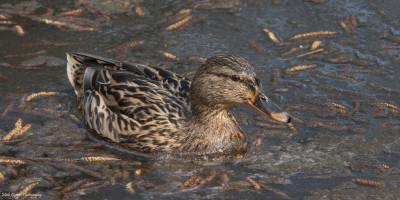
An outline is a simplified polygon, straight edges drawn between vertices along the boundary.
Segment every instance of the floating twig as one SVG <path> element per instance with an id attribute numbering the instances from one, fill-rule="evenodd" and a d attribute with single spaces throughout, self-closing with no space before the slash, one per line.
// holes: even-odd
<path id="1" fill-rule="evenodd" d="M 202 57 L 191 57 L 187 60 L 190 62 L 199 61 L 204 63 L 207 59 Z"/>
<path id="2" fill-rule="evenodd" d="M 189 16 L 171 25 L 164 29 L 167 31 L 175 29 L 181 26 L 185 23 L 189 21 L 192 17 L 193 16 Z"/>
<path id="3" fill-rule="evenodd" d="M 29 129 L 31 128 L 31 124 L 26 124 L 26 125 L 14 133 L 13 132 L 13 131 L 8 134 L 8 135 L 3 138 L 3 140 L 8 140 L 12 138 L 13 137 L 17 137 L 21 135 Z"/>
<path id="4" fill-rule="evenodd" d="M 303 34 L 299 34 L 292 37 L 286 40 L 289 41 L 294 41 L 296 40 L 309 38 L 314 37 L 322 37 L 335 35 L 338 32 L 332 31 L 321 31 L 317 32 L 312 32 Z"/>
<path id="5" fill-rule="evenodd" d="M 125 189 L 129 192 L 127 193 L 134 194 L 135 194 L 135 192 L 133 188 L 133 184 L 132 186 L 133 182 L 132 181 L 130 182 L 128 182 L 125 187 L 127 188 Z"/>
<path id="6" fill-rule="evenodd" d="M 361 106 L 361 102 L 357 100 L 353 100 L 353 102 L 354 108 L 350 111 L 350 115 L 355 115 L 353 114 L 359 110 Z"/>
<path id="7" fill-rule="evenodd" d="M 292 132 L 293 133 L 291 133 L 287 136 L 290 138 L 297 134 L 297 130 L 296 129 L 293 125 L 292 123 L 287 123 Z"/>
<path id="8" fill-rule="evenodd" d="M 27 139 L 17 139 L 3 140 L 1 138 L 0 143 L 3 144 L 10 144 L 15 143 L 28 142 L 31 140 Z"/>
<path id="9" fill-rule="evenodd" d="M 293 110 L 300 111 L 313 111 L 322 112 L 326 112 L 330 111 L 328 109 L 324 109 L 312 107 L 305 107 L 301 106 L 303 107 L 297 106 L 289 106 L 284 110 L 289 111 Z"/>
<path id="10" fill-rule="evenodd" d="M 298 58 L 302 57 L 316 53 L 320 52 L 324 50 L 323 48 L 319 48 L 321 49 L 317 49 L 306 53 L 295 56 Z"/>
<path id="11" fill-rule="evenodd" d="M 339 123 L 324 121 L 312 119 L 307 119 L 306 122 L 306 126 L 309 127 L 321 127 L 330 129 L 335 130 L 342 131 L 347 130 L 351 130 L 353 127 L 345 125 L 343 125 Z"/>
<path id="12" fill-rule="evenodd" d="M 371 186 L 375 186 L 378 187 L 382 185 L 382 183 L 378 181 L 374 181 L 365 179 L 352 179 L 353 182 L 362 184 Z"/>
<path id="13" fill-rule="evenodd" d="M 24 162 L 23 160 L 9 157 L 1 156 L 0 159 L 0 163 L 4 163 L 15 164 L 25 164 L 25 160 Z"/>
<path id="14" fill-rule="evenodd" d="M 121 160 L 121 159 L 110 157 L 81 157 L 80 160 L 82 161 L 93 162 L 97 162 L 112 161 L 117 161 Z"/>
<path id="15" fill-rule="evenodd" d="M 252 47 L 256 49 L 259 53 L 265 53 L 265 49 L 264 51 L 260 46 L 258 46 L 254 39 L 250 39 L 250 43 Z"/>
<path id="16" fill-rule="evenodd" d="M 214 170 L 210 175 L 205 178 L 204 179 L 200 176 L 195 175 L 190 178 L 181 185 L 181 187 L 175 192 L 180 192 L 184 190 L 192 189 L 201 187 L 202 186 L 206 183 L 210 181 L 214 178 L 216 174 Z"/>
<path id="17" fill-rule="evenodd" d="M 383 106 L 387 106 L 385 107 L 389 108 L 397 110 L 400 110 L 400 108 L 395 105 L 385 102 L 379 102 L 377 101 L 372 104 L 379 105 L 380 107 Z"/>
<path id="18" fill-rule="evenodd" d="M 74 9 L 76 10 L 72 10 L 60 13 L 55 16 L 58 17 L 59 17 L 71 15 L 79 15 L 83 13 L 84 11 L 81 9 Z"/>
<path id="19" fill-rule="evenodd" d="M 262 141 L 263 140 L 259 137 L 256 139 L 255 146 L 257 146 L 261 145 Z"/>
<path id="20" fill-rule="evenodd" d="M 1 67 L 5 67 L 13 69 L 17 69 L 32 70 L 36 70 L 40 68 L 36 67 L 28 67 L 14 66 L 7 63 L 3 63 L 5 62 L 1 63 L 0 64 Z"/>
<path id="21" fill-rule="evenodd" d="M 6 81 L 9 81 L 10 79 L 10 78 L 4 75 L 0 74 L 0 79 L 2 79 Z"/>
<path id="22" fill-rule="evenodd" d="M 3 137 L 3 140 L 9 140 L 14 137 L 16 137 L 23 134 L 25 132 L 31 127 L 31 124 L 28 124 L 23 127 L 22 126 L 22 120 L 20 117 L 15 124 L 15 128 L 9 132 L 6 136 Z"/>
<path id="23" fill-rule="evenodd" d="M 3 56 L 6 58 L 16 58 L 27 57 L 40 55 L 48 52 L 45 50 L 41 50 L 34 52 L 30 53 L 20 54 L 9 55 Z"/>
<path id="24" fill-rule="evenodd" d="M 314 41 L 311 46 L 310 50 L 313 51 L 317 49 L 318 49 L 319 46 L 322 45 L 322 41 Z"/>
<path id="25" fill-rule="evenodd" d="M 13 101 L 8 105 L 7 106 L 4 110 L 1 115 L 2 118 L 4 118 L 14 105 L 15 103 L 15 101 Z"/>
<path id="26" fill-rule="evenodd" d="M 74 191 L 75 192 L 87 192 L 93 190 L 94 190 L 108 186 L 110 183 L 109 181 L 106 181 L 102 182 L 98 182 L 101 183 L 92 187 L 89 187 L 81 189 Z M 98 183 L 97 181 L 96 183 Z"/>
<path id="27" fill-rule="evenodd" d="M 360 96 L 360 94 L 354 92 L 342 90 L 342 89 L 339 90 L 337 89 L 325 86 L 318 86 L 318 88 L 329 91 L 339 93 L 341 93 L 353 96 Z"/>
<path id="28" fill-rule="evenodd" d="M 144 43 L 143 41 L 139 40 L 140 41 L 129 42 L 128 44 L 124 45 L 123 46 L 108 50 L 105 52 L 112 53 L 110 52 L 121 51 L 126 51 L 127 49 L 132 48 L 136 46 Z"/>
<path id="29" fill-rule="evenodd" d="M 58 25 L 56 26 L 67 28 L 78 31 L 92 31 L 96 30 L 95 28 L 91 27 L 86 27 L 65 22 L 54 20 L 43 18 L 32 18 L 35 20 L 46 23 L 47 24 L 54 25 Z"/>
<path id="30" fill-rule="evenodd" d="M 262 184 L 259 184 L 262 188 L 266 190 L 274 193 L 280 196 L 285 199 L 289 199 L 287 200 L 291 199 L 288 195 L 278 190 Z"/>
<path id="31" fill-rule="evenodd" d="M 36 183 L 32 183 L 30 184 L 25 188 L 19 192 L 20 193 L 15 194 L 14 198 L 17 199 L 21 198 L 19 197 L 24 197 L 25 195 L 26 194 L 33 188 L 38 184 L 40 183 L 38 182 L 34 182 Z"/>
<path id="32" fill-rule="evenodd" d="M 222 172 L 221 177 L 221 185 L 224 185 L 228 182 L 229 178 L 226 172 Z"/>
<path id="33" fill-rule="evenodd" d="M 257 182 L 253 180 L 249 177 L 246 178 L 246 179 L 256 190 L 260 190 L 261 188 L 261 187 Z"/>
<path id="34" fill-rule="evenodd" d="M 394 132 L 396 131 L 400 131 L 400 125 L 395 124 L 391 123 L 382 123 L 381 125 L 382 129 L 385 133 L 385 131 L 390 131 Z M 400 156 L 400 153 L 399 154 Z"/>
<path id="35" fill-rule="evenodd" d="M 20 36 L 24 36 L 25 34 L 24 30 L 23 29 L 20 25 L 15 25 L 14 27 L 16 30 L 18 35 Z"/>
<path id="36" fill-rule="evenodd" d="M 271 124 L 260 122 L 255 122 L 254 125 L 267 128 L 276 129 L 282 129 L 286 128 L 286 126 L 281 124 Z"/>
<path id="37" fill-rule="evenodd" d="M 382 48 L 382 50 L 391 51 L 400 51 L 400 48 Z"/>
<path id="38" fill-rule="evenodd" d="M 0 21 L 0 24 L 5 25 L 15 24 L 13 23 L 15 22 L 10 21 Z"/>
<path id="39" fill-rule="evenodd" d="M 15 93 L 5 97 L 0 101 L 5 102 L 11 99 L 12 99 L 17 96 L 22 94 L 23 93 L 27 91 L 27 88 L 22 88 L 24 89 L 21 89 L 16 92 Z"/>
<path id="40" fill-rule="evenodd" d="M 310 64 L 312 65 L 303 65 L 297 66 L 287 69 L 283 71 L 285 73 L 297 71 L 309 69 L 314 68 L 318 65 L 314 64 Z"/>
<path id="41" fill-rule="evenodd" d="M 37 93 L 34 93 L 30 95 L 26 98 L 26 101 L 29 101 L 34 98 L 38 96 L 42 96 L 57 95 L 61 93 L 58 92 L 41 92 Z"/>
<path id="42" fill-rule="evenodd" d="M 77 180 L 79 181 L 75 181 L 70 184 L 66 186 L 62 189 L 60 191 L 61 194 L 64 194 L 69 192 L 77 188 L 83 184 L 87 182 L 87 180 Z"/>
<path id="43" fill-rule="evenodd" d="M 146 17 L 146 16 L 140 6 L 136 5 L 135 9 L 135 13 L 139 15 L 141 17 Z"/>
<path id="44" fill-rule="evenodd" d="M 304 46 L 302 45 L 298 46 L 300 47 L 296 47 L 292 48 L 288 51 L 280 55 L 283 57 L 287 56 L 297 51 L 304 49 L 309 48 L 309 45 Z"/>
<path id="45" fill-rule="evenodd" d="M 267 33 L 270 39 L 274 44 L 279 45 L 281 42 L 280 41 L 273 32 L 265 28 L 264 27 L 263 32 Z"/>
<path id="46" fill-rule="evenodd" d="M 81 45 L 85 43 L 83 42 L 48 42 L 44 43 L 38 43 L 36 44 L 32 43 L 24 44 L 21 46 L 64 46 Z"/>
<path id="47" fill-rule="evenodd" d="M 160 51 L 160 53 L 163 57 L 175 60 L 178 60 L 178 58 L 174 55 L 170 53 L 166 52 Z"/>
<path id="48" fill-rule="evenodd" d="M 358 25 L 357 19 L 355 15 L 347 15 L 344 20 L 339 22 L 340 26 L 348 33 L 350 34 L 354 34 L 356 33 L 356 29 Z"/>
<path id="49" fill-rule="evenodd" d="M 184 24 L 177 29 L 176 32 L 180 32 L 181 31 L 187 27 L 193 24 L 201 21 L 207 18 L 209 16 L 207 15 L 203 15 L 190 21 Z"/>
<path id="50" fill-rule="evenodd" d="M 313 73 L 326 76 L 334 78 L 347 80 L 360 82 L 361 81 L 363 80 L 359 79 L 349 76 L 341 75 L 340 74 L 328 73 L 327 74 L 319 71 L 317 71 L 313 72 Z"/>
<path id="51" fill-rule="evenodd" d="M 87 169 L 81 166 L 73 164 L 71 164 L 72 167 L 79 170 L 84 173 L 96 178 L 101 179 L 106 179 L 106 177 L 94 171 L 90 170 Z"/>
<path id="52" fill-rule="evenodd" d="M 212 171 L 210 175 L 205 178 L 201 181 L 200 182 L 197 186 L 197 187 L 201 187 L 208 182 L 215 178 L 216 174 L 215 171 Z"/>
<path id="53" fill-rule="evenodd" d="M 69 117 L 75 121 L 78 122 L 82 121 L 75 115 L 73 114 L 70 114 Z"/>

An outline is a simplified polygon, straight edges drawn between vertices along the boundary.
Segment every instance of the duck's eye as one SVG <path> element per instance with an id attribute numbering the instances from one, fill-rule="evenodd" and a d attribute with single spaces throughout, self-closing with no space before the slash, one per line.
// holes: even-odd
<path id="1" fill-rule="evenodd" d="M 232 75 L 231 78 L 233 81 L 239 81 L 240 79 L 241 78 L 237 75 Z"/>

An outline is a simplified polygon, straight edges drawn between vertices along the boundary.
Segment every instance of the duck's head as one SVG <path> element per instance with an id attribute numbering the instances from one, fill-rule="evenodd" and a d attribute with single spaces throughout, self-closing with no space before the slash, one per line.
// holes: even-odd
<path id="1" fill-rule="evenodd" d="M 274 103 L 263 93 L 261 84 L 254 71 L 254 68 L 242 57 L 231 55 L 215 55 L 207 60 L 198 70 L 195 75 L 190 88 L 190 92 L 191 110 L 195 116 L 207 116 L 207 113 L 213 113 L 228 109 L 235 104 L 247 104 L 275 120 L 282 122 L 290 122 L 290 116 Z"/>

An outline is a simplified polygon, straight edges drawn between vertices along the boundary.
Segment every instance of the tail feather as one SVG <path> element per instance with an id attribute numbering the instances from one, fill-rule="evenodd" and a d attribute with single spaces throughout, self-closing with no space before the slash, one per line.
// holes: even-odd
<path id="1" fill-rule="evenodd" d="M 66 53 L 67 57 L 67 74 L 69 81 L 73 87 L 77 95 L 82 90 L 83 78 L 85 70 L 85 68 L 81 61 L 79 57 L 72 55 L 74 54 Z"/>

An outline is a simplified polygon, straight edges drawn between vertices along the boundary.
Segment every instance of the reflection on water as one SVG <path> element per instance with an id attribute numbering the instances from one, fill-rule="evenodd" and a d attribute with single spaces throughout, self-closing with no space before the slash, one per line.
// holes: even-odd
<path id="1" fill-rule="evenodd" d="M 236 0 L 196 1 L 117 1 L 113 0 L 95 1 L 10 1 L 0 4 L 0 78 L 1 104 L 0 137 L 0 189 L 2 193 L 23 194 L 40 194 L 43 199 L 74 198 L 208 198 L 319 199 L 327 197 L 331 199 L 376 198 L 396 199 L 398 192 L 400 144 L 400 85 L 399 78 L 400 27 L 397 1 L 349 1 L 339 4 L 332 1 L 240 1 Z M 216 53 L 231 53 L 245 57 L 254 65 L 266 92 L 293 116 L 293 128 L 271 121 L 246 106 L 236 106 L 232 111 L 245 132 L 251 148 L 246 156 L 233 160 L 193 161 L 144 158 L 112 150 L 90 139 L 76 108 L 74 93 L 66 78 L 65 51 L 89 52 L 122 61 L 145 63 L 191 76 L 204 59 Z"/>

